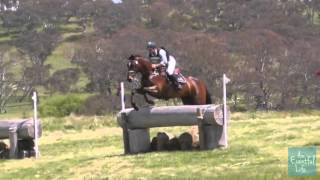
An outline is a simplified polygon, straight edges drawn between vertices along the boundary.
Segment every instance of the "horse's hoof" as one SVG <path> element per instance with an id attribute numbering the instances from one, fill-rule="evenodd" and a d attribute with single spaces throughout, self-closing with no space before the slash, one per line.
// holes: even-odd
<path id="1" fill-rule="evenodd" d="M 134 110 L 137 111 L 140 109 L 136 106 L 133 106 Z"/>

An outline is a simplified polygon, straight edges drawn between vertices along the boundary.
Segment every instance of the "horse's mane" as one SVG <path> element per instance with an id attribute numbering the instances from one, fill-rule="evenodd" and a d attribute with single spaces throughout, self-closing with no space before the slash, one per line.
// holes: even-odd
<path id="1" fill-rule="evenodd" d="M 151 64 L 151 62 L 145 57 L 141 55 L 137 54 L 133 54 L 127 59 L 130 60 L 141 60 L 149 64 Z"/>
<path id="2" fill-rule="evenodd" d="M 128 59 L 129 60 L 135 60 L 137 58 L 143 58 L 144 60 L 144 57 L 138 54 L 131 54 Z"/>
<path id="3" fill-rule="evenodd" d="M 136 54 L 133 54 L 127 59 L 131 61 L 136 60 L 140 61 L 143 65 L 144 66 L 150 70 L 152 69 L 151 64 L 151 62 L 146 58 L 140 55 Z"/>

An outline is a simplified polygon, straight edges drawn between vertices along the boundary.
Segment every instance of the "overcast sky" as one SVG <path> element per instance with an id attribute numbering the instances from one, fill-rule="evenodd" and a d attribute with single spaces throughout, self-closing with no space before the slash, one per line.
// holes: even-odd
<path id="1" fill-rule="evenodd" d="M 112 0 L 113 3 L 117 4 L 122 3 L 122 0 Z"/>

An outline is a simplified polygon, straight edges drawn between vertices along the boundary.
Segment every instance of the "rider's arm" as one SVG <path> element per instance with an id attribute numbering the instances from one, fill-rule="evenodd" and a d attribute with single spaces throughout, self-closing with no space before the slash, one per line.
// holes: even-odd
<path id="1" fill-rule="evenodd" d="M 168 63 L 167 54 L 166 56 L 166 51 L 162 49 L 160 49 L 159 54 L 161 58 L 161 60 L 160 64 L 165 65 Z"/>

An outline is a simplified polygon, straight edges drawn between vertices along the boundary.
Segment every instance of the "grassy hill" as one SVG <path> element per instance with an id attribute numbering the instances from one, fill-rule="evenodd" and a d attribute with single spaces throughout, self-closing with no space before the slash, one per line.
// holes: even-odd
<path id="1" fill-rule="evenodd" d="M 115 125 L 115 117 L 111 116 L 105 117 L 77 117 L 71 116 L 66 118 L 54 119 L 43 119 L 45 129 L 44 134 L 40 141 L 41 158 L 37 160 L 33 159 L 15 160 L 0 160 L 0 179 L 84 179 L 181 179 L 210 179 L 214 178 L 221 179 L 295 179 L 287 175 L 288 147 L 318 146 L 320 133 L 320 111 L 308 111 L 304 112 L 234 113 L 229 127 L 230 147 L 224 150 L 181 152 L 162 152 L 123 156 L 122 130 Z M 165 131 L 177 135 L 187 130 L 186 126 L 172 128 L 158 128 L 150 130 L 154 136 L 159 131 Z M 317 179 L 320 177 L 309 177 L 305 179 Z M 53 124 L 61 126 L 52 129 Z"/>
<path id="2" fill-rule="evenodd" d="M 88 82 L 88 78 L 81 68 L 71 62 L 73 54 L 75 51 L 75 44 L 77 44 L 77 40 L 81 37 L 82 30 L 77 26 L 71 23 L 69 25 L 61 26 L 59 30 L 61 31 L 62 35 L 61 41 L 57 47 L 53 51 L 51 55 L 45 60 L 45 65 L 50 65 L 50 76 L 52 75 L 57 71 L 70 68 L 78 68 L 80 71 L 80 75 L 79 79 L 73 88 L 79 91 L 83 90 L 85 86 Z M 18 103 L 20 102 L 15 101 L 16 97 L 12 97 L 8 104 L 6 109 L 8 113 L 0 114 L 0 119 L 9 118 L 19 118 L 28 117 L 32 115 L 30 112 L 32 112 L 32 103 L 30 99 L 25 99 L 24 102 Z M 8 67 L 8 71 L 13 74 L 16 80 L 20 80 L 23 73 L 23 68 L 30 63 L 29 61 L 25 61 L 19 60 L 23 57 L 18 53 L 16 48 L 12 46 L 8 46 L 8 50 L 3 57 L 5 61 L 13 61 L 14 63 Z M 2 32 L 3 28 L 0 28 L 0 43 L 6 44 L 7 43 L 12 43 L 9 35 Z M 46 96 L 50 92 L 43 86 L 36 86 L 39 94 Z M 26 55 L 24 58 L 29 59 Z M 20 96 L 19 92 L 16 96 Z M 92 30 L 89 29 L 89 34 Z M 3 41 L 4 38 L 7 41 Z M 59 94 L 58 92 L 54 94 Z"/>

